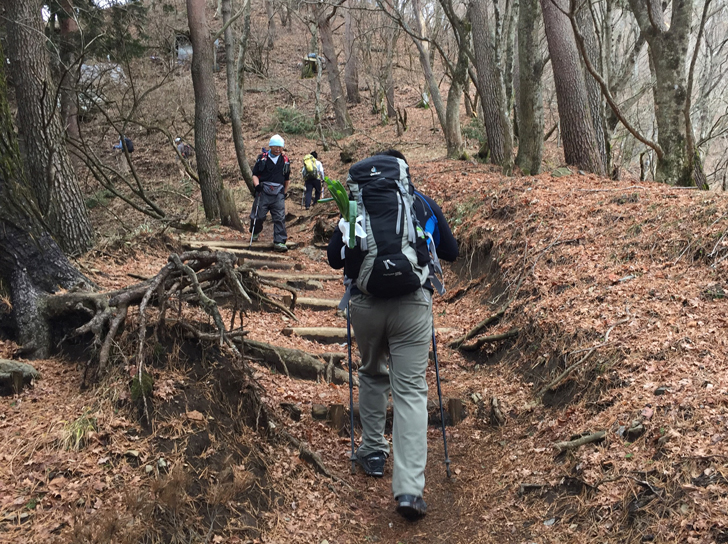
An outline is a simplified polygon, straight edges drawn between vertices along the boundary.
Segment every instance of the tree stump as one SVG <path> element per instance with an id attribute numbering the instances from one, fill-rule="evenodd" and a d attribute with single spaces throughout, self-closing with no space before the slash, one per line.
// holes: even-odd
<path id="1" fill-rule="evenodd" d="M 339 434 L 346 434 L 347 413 L 344 406 L 340 404 L 334 404 L 329 406 L 328 415 L 329 425 Z"/>
<path id="2" fill-rule="evenodd" d="M 448 401 L 448 406 L 447 410 L 449 414 L 452 421 L 452 425 L 456 425 L 460 422 L 465 418 L 465 413 L 463 404 L 461 400 L 456 398 L 450 398 Z"/>
<path id="3" fill-rule="evenodd" d="M 327 406 L 318 404 L 313 404 L 311 410 L 312 417 L 316 420 L 326 420 L 328 417 L 328 410 Z"/>

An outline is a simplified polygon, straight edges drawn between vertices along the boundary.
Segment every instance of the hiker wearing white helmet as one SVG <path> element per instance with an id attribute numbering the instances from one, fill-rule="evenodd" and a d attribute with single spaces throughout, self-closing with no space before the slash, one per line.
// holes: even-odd
<path id="1" fill-rule="evenodd" d="M 286 241 L 287 235 L 285 224 L 285 197 L 288 191 L 290 174 L 290 163 L 288 157 L 282 154 L 284 145 L 284 139 L 276 133 L 269 141 L 269 151 L 264 151 L 258 156 L 252 171 L 256 195 L 251 212 L 251 224 L 252 240 L 257 240 L 269 210 L 274 224 L 274 249 L 281 251 L 287 251 Z"/>

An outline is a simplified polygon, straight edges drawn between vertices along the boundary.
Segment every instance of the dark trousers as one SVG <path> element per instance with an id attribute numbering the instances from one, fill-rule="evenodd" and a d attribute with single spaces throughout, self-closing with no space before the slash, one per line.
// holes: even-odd
<path id="1" fill-rule="evenodd" d="M 312 192 L 316 191 L 313 198 L 313 204 L 317 203 L 320 198 L 321 194 L 321 180 L 317 179 L 310 179 L 305 181 L 305 208 L 307 209 L 310 207 L 312 199 Z"/>
<path id="2" fill-rule="evenodd" d="M 285 224 L 285 196 L 282 191 L 276 195 L 270 195 L 262 191 L 256 198 L 253 204 L 253 208 L 251 212 L 251 225 L 254 219 L 254 233 L 258 234 L 262 231 L 266 216 L 269 211 L 274 225 L 274 243 L 285 243 L 287 239 L 287 234 Z"/>

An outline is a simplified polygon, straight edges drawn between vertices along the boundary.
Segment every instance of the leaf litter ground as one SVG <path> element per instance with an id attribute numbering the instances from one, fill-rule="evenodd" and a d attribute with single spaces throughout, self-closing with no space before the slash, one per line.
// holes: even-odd
<path id="1" fill-rule="evenodd" d="M 247 426 L 235 455 L 213 432 L 199 439 L 215 408 L 190 390 L 203 381 L 188 367 L 155 367 L 155 396 L 161 404 L 187 403 L 167 412 L 151 434 L 139 424 L 123 377 L 90 390 L 80 390 L 81 374 L 72 363 L 58 359 L 36 362 L 44 378 L 18 396 L 1 399 L 0 540 L 10 542 L 80 542 L 79 527 L 115 513 L 128 524 L 152 522 L 134 509 L 129 491 L 147 491 L 151 501 L 143 508 L 176 508 L 164 493 L 180 467 L 194 480 L 179 485 L 182 499 L 210 505 L 210 490 L 195 496 L 194 481 L 206 481 L 206 469 L 220 476 L 225 467 L 266 488 L 266 500 L 222 504 L 226 512 L 206 536 L 213 542 L 622 542 L 720 542 L 728 539 L 726 508 L 726 316 L 725 305 L 728 207 L 723 196 L 644 183 L 604 181 L 588 176 L 502 178 L 486 167 L 465 163 L 413 161 L 413 174 L 422 189 L 442 203 L 463 249 L 460 263 L 446 270 L 450 297 L 435 299 L 435 324 L 458 331 L 438 339 L 444 396 L 463 399 L 469 417 L 447 431 L 454 478 L 445 478 L 442 438 L 437 427 L 430 427 L 426 494 L 430 514 L 414 525 L 397 517 L 390 491 L 391 467 L 380 481 L 349 473 L 349 440 L 310 416 L 311 404 L 348 404 L 348 387 L 295 380 L 250 362 L 266 392 L 263 400 L 290 434 L 305 442 L 345 484 L 316 473 L 289 444 L 263 440 Z M 84 257 L 80 265 L 105 289 L 131 284 L 130 274 L 152 276 L 178 246 L 173 239 L 143 238 Z M 297 310 L 298 323 L 277 313 L 249 312 L 245 324 L 253 339 L 312 352 L 343 351 L 343 345 L 324 345 L 279 333 L 287 326 L 346 326 L 337 313 Z M 505 315 L 481 333 L 489 336 L 517 329 L 517 337 L 460 354 L 446 344 L 505 305 Z M 311 245 L 311 222 L 290 231 L 291 240 L 309 248 L 289 253 L 310 273 L 330 273 L 322 250 Z M 84 414 L 94 423 L 80 451 L 63 449 L 71 424 Z M 552 445 L 594 431 L 606 431 L 606 439 L 557 455 Z M 488 403 L 495 395 L 507 419 L 503 428 L 490 425 Z M 336 298 L 342 293 L 339 282 L 324 282 L 316 297 Z M 281 402 L 301 405 L 302 420 L 293 422 L 280 407 Z M 227 229 L 212 229 L 198 238 L 241 239 Z M 198 507 L 183 523 L 196 527 L 210 522 Z M 433 367 L 428 372 L 431 399 L 437 399 Z M 11 354 L 13 345 L 4 341 L 3 354 Z M 231 458 L 214 461 L 221 451 Z M 251 498 L 244 488 L 236 497 Z M 272 237 L 267 224 L 263 239 Z"/>

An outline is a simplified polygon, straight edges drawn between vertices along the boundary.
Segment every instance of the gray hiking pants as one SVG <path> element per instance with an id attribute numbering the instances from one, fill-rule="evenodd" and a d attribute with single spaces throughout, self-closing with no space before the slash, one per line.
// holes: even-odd
<path id="1" fill-rule="evenodd" d="M 287 233 L 285 225 L 285 196 L 282 190 L 276 195 L 269 195 L 263 190 L 256 198 L 253 204 L 253 208 L 251 212 L 251 220 L 254 220 L 254 233 L 258 234 L 262 231 L 266 216 L 269 210 L 274 224 L 274 243 L 285 243 L 287 239 Z M 257 207 L 257 216 L 256 213 L 256 205 Z"/>
<path id="2" fill-rule="evenodd" d="M 389 453 L 389 445 L 384 435 L 388 397 L 391 389 L 394 413 L 392 440 L 394 452 L 392 488 L 394 497 L 406 494 L 422 496 L 425 484 L 424 472 L 427 458 L 427 396 L 428 388 L 425 376 L 427 366 L 432 328 L 432 296 L 429 290 L 421 289 L 413 293 L 389 300 L 356 294 L 351 300 L 351 320 L 361 356 L 361 365 L 358 372 L 360 415 L 363 429 L 362 443 L 357 452 L 360 458 L 378 451 Z"/>

